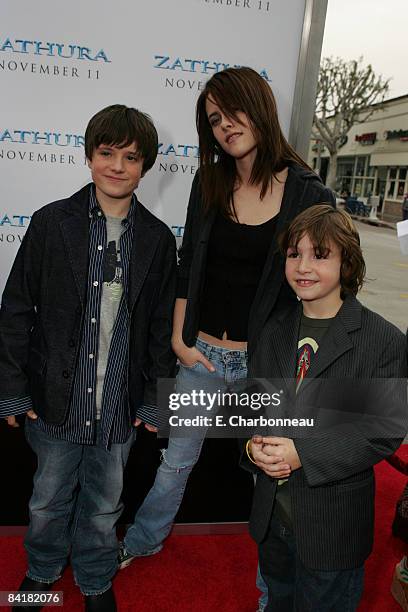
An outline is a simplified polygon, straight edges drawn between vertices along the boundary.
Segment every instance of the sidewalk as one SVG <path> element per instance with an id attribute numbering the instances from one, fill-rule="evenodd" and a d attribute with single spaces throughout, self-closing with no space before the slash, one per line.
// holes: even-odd
<path id="1" fill-rule="evenodd" d="M 396 231 L 396 222 L 389 221 L 385 221 L 379 218 L 373 218 L 352 214 L 349 213 L 352 219 L 369 225 L 380 227 L 384 227 Z M 337 207 L 345 210 L 345 204 L 337 204 Z"/>
<path id="2" fill-rule="evenodd" d="M 353 218 L 352 219 L 369 225 L 388 228 L 393 230 L 396 231 L 396 223 L 394 222 L 388 221 L 384 221 L 381 219 L 377 218 L 377 219 L 366 217 L 355 215 L 349 215 Z"/>

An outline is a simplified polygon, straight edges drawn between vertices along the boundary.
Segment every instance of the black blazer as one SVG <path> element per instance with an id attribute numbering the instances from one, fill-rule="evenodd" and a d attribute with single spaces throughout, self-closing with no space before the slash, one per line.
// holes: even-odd
<path id="1" fill-rule="evenodd" d="M 253 350 L 254 342 L 275 305 L 277 310 L 283 309 L 296 302 L 296 296 L 285 281 L 284 270 L 284 258 L 277 250 L 277 238 L 298 213 L 314 204 L 321 203 L 328 203 L 335 206 L 335 199 L 332 191 L 324 186 L 316 174 L 294 163 L 289 169 L 275 235 L 271 237 L 271 246 L 268 253 L 263 272 L 250 313 L 248 335 L 249 351 Z M 201 294 L 205 278 L 208 241 L 215 216 L 214 210 L 205 216 L 203 211 L 199 175 L 197 173 L 192 184 L 182 245 L 179 252 L 177 297 L 188 299 L 183 329 L 183 340 L 187 346 L 194 346 L 198 332 Z"/>
<path id="2" fill-rule="evenodd" d="M 366 430 L 360 428 L 330 429 L 315 436 L 295 439 L 295 445 L 303 467 L 292 473 L 288 482 L 292 504 L 293 528 L 299 557 L 306 567 L 322 570 L 334 570 L 347 569 L 360 566 L 371 552 L 373 537 L 374 505 L 374 482 L 373 465 L 397 449 L 405 435 L 407 410 L 406 381 L 402 381 L 393 395 L 384 399 L 383 416 L 393 419 L 395 414 L 404 416 L 390 436 L 371 438 Z M 364 307 L 353 297 L 348 297 L 326 333 L 298 394 L 301 405 L 327 407 L 348 410 L 348 396 L 316 399 L 316 379 L 327 378 L 350 382 L 350 386 L 359 379 L 407 378 L 406 338 L 398 329 L 378 315 Z M 293 379 L 295 374 L 299 324 L 302 310 L 300 304 L 294 309 L 269 320 L 263 331 L 249 367 L 249 376 Z M 250 519 L 250 533 L 258 543 L 266 537 L 276 492 L 277 480 L 266 475 L 243 456 L 243 467 L 258 473 Z"/>
<path id="3" fill-rule="evenodd" d="M 0 316 L 0 400 L 31 396 L 34 410 L 48 423 L 61 424 L 65 419 L 69 404 L 81 337 L 81 331 L 85 309 L 88 264 L 89 220 L 88 207 L 90 184 L 69 198 L 52 203 L 35 212 L 17 255 L 4 291 Z M 175 357 L 170 347 L 172 312 L 174 305 L 176 282 L 176 260 L 175 239 L 168 227 L 137 202 L 129 273 L 128 306 L 131 319 L 129 349 L 129 394 L 132 419 L 142 404 L 156 405 L 156 378 L 174 375 Z"/>

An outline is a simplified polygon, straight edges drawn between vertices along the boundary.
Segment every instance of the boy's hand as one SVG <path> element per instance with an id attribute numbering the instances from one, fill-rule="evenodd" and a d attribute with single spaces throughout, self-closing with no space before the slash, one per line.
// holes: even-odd
<path id="1" fill-rule="evenodd" d="M 8 416 L 10 417 L 6 417 L 7 424 L 12 427 L 14 428 L 18 428 L 19 426 L 15 416 Z M 38 416 L 33 410 L 29 410 L 26 414 L 29 418 L 34 420 L 38 418 Z"/>
<path id="2" fill-rule="evenodd" d="M 288 478 L 291 472 L 291 468 L 289 462 L 285 460 L 282 456 L 275 452 L 273 455 L 264 451 L 270 446 L 264 444 L 264 440 L 267 439 L 260 436 L 253 436 L 250 446 L 252 456 L 257 466 L 265 472 L 269 476 L 280 479 L 281 478 Z"/>
<path id="3" fill-rule="evenodd" d="M 272 437 L 262 437 L 263 447 L 263 453 L 268 456 L 273 457 L 282 457 L 284 462 L 290 465 L 292 471 L 301 467 L 302 465 L 293 440 L 288 438 Z"/>
<path id="4" fill-rule="evenodd" d="M 14 416 L 7 416 L 9 417 L 5 417 L 5 419 L 10 427 L 17 428 L 19 427 L 19 425 L 16 420 L 16 417 Z"/>
<path id="5" fill-rule="evenodd" d="M 151 432 L 157 433 L 158 429 L 158 428 L 154 426 L 147 423 L 144 424 L 144 425 L 147 430 Z M 136 418 L 136 419 L 134 422 L 134 426 L 137 427 L 142 423 L 141 419 L 140 418 Z"/>

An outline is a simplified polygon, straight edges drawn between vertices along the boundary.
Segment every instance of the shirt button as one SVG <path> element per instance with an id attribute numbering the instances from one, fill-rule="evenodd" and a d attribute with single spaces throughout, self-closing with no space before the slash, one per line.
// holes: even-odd
<path id="1" fill-rule="evenodd" d="M 103 248 L 103 246 L 102 245 L 98 245 L 98 247 L 97 247 L 100 252 Z"/>
<path id="2" fill-rule="evenodd" d="M 87 427 L 91 425 L 91 423 L 88 419 L 88 422 L 87 420 L 85 424 Z"/>
<path id="3" fill-rule="evenodd" d="M 89 354 L 89 358 L 92 359 L 94 358 L 94 354 L 90 353 L 92 354 Z"/>
<path id="4" fill-rule="evenodd" d="M 99 283 L 97 283 L 99 282 L 95 280 L 93 283 L 93 286 L 97 287 Z"/>
<path id="5" fill-rule="evenodd" d="M 100 216 L 102 215 L 102 212 L 100 211 L 98 211 L 97 215 Z"/>
<path id="6" fill-rule="evenodd" d="M 68 370 L 64 370 L 62 373 L 62 376 L 66 379 L 68 379 L 70 376 L 70 372 Z"/>
<path id="7" fill-rule="evenodd" d="M 92 393 L 93 390 L 90 386 L 87 390 L 88 393 Z"/>
<path id="8" fill-rule="evenodd" d="M 95 324 L 96 322 L 96 318 L 92 317 L 91 319 L 91 323 Z"/>

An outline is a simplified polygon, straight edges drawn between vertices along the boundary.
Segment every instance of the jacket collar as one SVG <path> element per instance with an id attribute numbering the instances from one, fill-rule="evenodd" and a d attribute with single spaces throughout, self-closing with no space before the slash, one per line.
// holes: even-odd
<path id="1" fill-rule="evenodd" d="M 353 342 L 350 334 L 361 327 L 362 304 L 353 296 L 347 296 L 339 311 L 329 327 L 300 388 L 301 393 L 310 380 L 319 376 L 342 355 L 353 348 Z M 302 306 L 299 302 L 297 307 L 288 313 L 283 313 L 276 317 L 276 324 L 270 337 L 282 377 L 287 379 L 295 377 L 298 339 L 302 311 Z"/>
<path id="2" fill-rule="evenodd" d="M 91 184 L 89 184 L 69 198 L 61 209 L 62 217 L 60 224 L 61 231 L 77 289 L 83 307 L 85 307 L 89 242 L 89 200 Z"/>
<path id="3" fill-rule="evenodd" d="M 350 334 L 361 327 L 361 322 L 362 304 L 353 296 L 349 296 L 344 301 L 342 306 L 327 331 L 313 361 L 305 379 L 302 384 L 301 390 L 304 382 L 320 376 L 331 365 L 341 356 L 353 348 L 353 342 Z"/>
<path id="4" fill-rule="evenodd" d="M 64 216 L 60 222 L 60 227 L 80 299 L 83 306 L 85 305 L 88 268 L 90 195 L 92 184 L 88 184 L 68 199 L 63 207 Z M 130 259 L 129 290 L 129 311 L 131 312 L 137 299 L 157 248 L 160 236 L 160 221 L 141 204 L 134 195 L 132 201 L 131 210 L 133 226 L 133 241 Z"/>
<path id="5" fill-rule="evenodd" d="M 91 183 L 88 195 L 88 208 L 89 218 L 92 219 L 96 215 L 100 216 L 104 215 L 103 211 L 97 199 L 95 185 Z M 137 198 L 133 192 L 128 213 L 125 221 L 130 225 L 128 226 L 133 227 L 134 225 L 135 216 L 137 204 Z"/>

